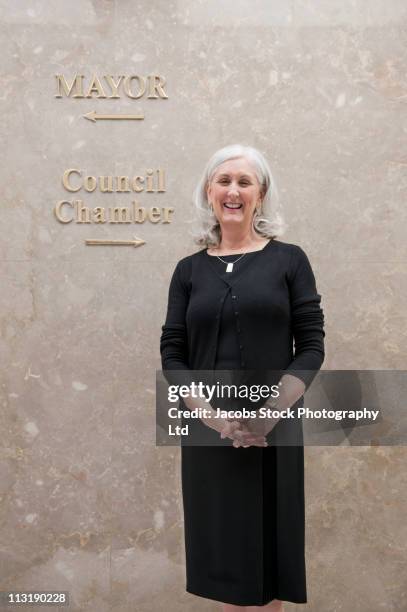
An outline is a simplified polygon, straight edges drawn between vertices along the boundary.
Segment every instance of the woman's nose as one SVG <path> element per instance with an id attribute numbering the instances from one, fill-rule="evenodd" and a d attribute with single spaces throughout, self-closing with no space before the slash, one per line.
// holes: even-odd
<path id="1" fill-rule="evenodd" d="M 232 186 L 231 186 L 228 191 L 228 194 L 231 195 L 235 196 L 239 196 L 239 192 L 237 188 Z"/>

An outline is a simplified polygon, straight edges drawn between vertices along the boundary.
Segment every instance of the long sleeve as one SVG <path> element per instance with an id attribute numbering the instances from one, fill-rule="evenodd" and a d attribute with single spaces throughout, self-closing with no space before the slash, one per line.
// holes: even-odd
<path id="1" fill-rule="evenodd" d="M 178 262 L 171 279 L 168 296 L 168 302 L 167 313 L 165 323 L 162 327 L 162 333 L 160 341 L 160 348 L 162 368 L 165 378 L 172 384 L 187 384 L 189 379 L 183 375 L 170 374 L 166 372 L 177 370 L 185 371 L 189 369 L 188 342 L 186 324 L 186 313 L 189 301 L 190 289 L 181 269 L 181 262 Z"/>
<path id="2" fill-rule="evenodd" d="M 291 316 L 291 326 L 295 350 L 294 359 L 285 371 L 299 377 L 308 387 L 323 363 L 324 355 L 324 315 L 320 305 L 321 297 L 317 292 L 314 275 L 308 258 L 304 251 L 296 244 L 293 251 L 287 279 L 289 287 Z"/>

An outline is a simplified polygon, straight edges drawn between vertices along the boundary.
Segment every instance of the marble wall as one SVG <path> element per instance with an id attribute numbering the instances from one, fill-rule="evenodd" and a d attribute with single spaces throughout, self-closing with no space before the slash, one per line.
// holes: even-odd
<path id="1" fill-rule="evenodd" d="M 405 103 L 407 98 L 406 51 L 407 4 L 402 0 L 269 1 L 265 0 L 122 0 L 0 1 L 1 26 L 1 146 L 2 152 L 1 337 L 0 590 L 65 590 L 70 592 L 72 610 L 137 612 L 215 610 L 217 605 L 184 592 L 184 558 L 179 449 L 155 447 L 155 370 L 160 368 L 159 339 L 166 309 L 168 283 L 177 260 L 198 249 L 188 234 L 191 227 L 191 193 L 209 156 L 220 146 L 237 142 L 259 147 L 270 160 L 289 230 L 282 239 L 303 246 L 313 265 L 326 316 L 327 369 L 406 369 L 406 213 L 407 175 Z M 302 607 L 316 612 L 390 610 L 405 610 L 406 485 L 404 448 L 307 447 L 306 458 L 308 604 Z M 88 175 L 137 175 L 158 167 L 166 170 L 166 192 L 136 194 L 143 206 L 174 207 L 172 223 L 102 224 L 59 223 L 53 211 L 58 200 L 81 198 L 89 205 L 127 206 L 135 194 L 67 193 L 62 184 L 62 174 L 73 167 Z M 55 75 L 164 75 L 168 99 L 56 98 Z M 85 120 L 82 115 L 89 113 L 145 113 L 144 120 Z M 141 246 L 87 246 L 85 239 L 133 239 L 135 235 L 146 242 Z"/>

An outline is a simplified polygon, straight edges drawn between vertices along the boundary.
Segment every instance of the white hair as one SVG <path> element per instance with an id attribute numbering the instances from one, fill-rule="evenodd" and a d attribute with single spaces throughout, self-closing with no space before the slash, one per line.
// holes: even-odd
<path id="1" fill-rule="evenodd" d="M 253 164 L 260 188 L 264 196 L 262 201 L 261 212 L 255 211 L 253 217 L 253 229 L 260 235 L 267 238 L 276 238 L 284 233 L 286 225 L 281 215 L 278 194 L 269 165 L 263 154 L 253 147 L 239 144 L 234 144 L 222 148 L 215 152 L 209 160 L 202 176 L 193 193 L 193 201 L 195 208 L 196 217 L 192 234 L 195 243 L 208 247 L 219 246 L 221 238 L 221 230 L 219 222 L 214 213 L 210 209 L 207 197 L 207 184 L 212 178 L 217 168 L 226 161 L 238 158 L 244 158 Z"/>

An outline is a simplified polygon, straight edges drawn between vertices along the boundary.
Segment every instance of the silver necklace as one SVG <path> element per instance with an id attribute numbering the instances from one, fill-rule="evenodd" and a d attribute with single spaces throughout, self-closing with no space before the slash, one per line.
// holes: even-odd
<path id="1" fill-rule="evenodd" d="M 226 264 L 227 264 L 226 268 L 226 272 L 229 273 L 230 273 L 233 271 L 233 267 L 235 263 L 241 259 L 246 253 L 244 253 L 237 259 L 233 262 L 228 262 L 222 259 L 221 257 L 217 256 L 216 257 L 221 261 Z"/>

